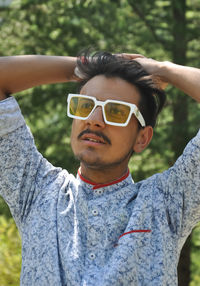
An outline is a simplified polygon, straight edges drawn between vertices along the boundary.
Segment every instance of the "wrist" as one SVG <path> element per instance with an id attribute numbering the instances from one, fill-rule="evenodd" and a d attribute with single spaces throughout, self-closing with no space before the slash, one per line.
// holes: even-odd
<path id="1" fill-rule="evenodd" d="M 164 61 L 162 62 L 157 62 L 156 69 L 155 67 L 153 74 L 152 72 L 153 78 L 153 79 L 156 84 L 160 89 L 164 90 L 170 82 L 170 76 L 169 78 L 170 71 L 172 67 L 173 63 L 172 63 L 168 61 Z"/>
<path id="2" fill-rule="evenodd" d="M 162 61 L 164 62 L 159 62 L 159 67 L 155 74 L 155 75 L 160 77 L 161 79 L 166 80 L 168 79 L 168 76 L 171 71 L 172 71 L 174 64 L 172 62 L 166 61 Z"/>

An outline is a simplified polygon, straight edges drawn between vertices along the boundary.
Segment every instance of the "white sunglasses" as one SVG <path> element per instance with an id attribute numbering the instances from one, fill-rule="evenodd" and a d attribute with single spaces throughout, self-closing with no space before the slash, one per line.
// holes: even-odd
<path id="1" fill-rule="evenodd" d="M 78 94 L 68 94 L 68 102 L 67 115 L 72 118 L 84 120 L 88 119 L 91 114 L 96 108 L 98 106 L 102 106 L 103 117 L 106 124 L 117 126 L 127 126 L 131 117 L 133 113 L 140 123 L 142 127 L 145 127 L 145 123 L 144 119 L 137 106 L 134 104 L 122 101 L 114 100 L 99 101 L 94 97 Z"/>

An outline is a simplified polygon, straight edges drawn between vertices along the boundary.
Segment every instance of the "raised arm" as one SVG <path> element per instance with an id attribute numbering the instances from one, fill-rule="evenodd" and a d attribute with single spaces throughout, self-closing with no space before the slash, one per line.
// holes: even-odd
<path id="1" fill-rule="evenodd" d="M 7 94 L 13 94 L 20 91 L 36 86 L 44 84 L 49 84 L 61 82 L 72 81 L 77 79 L 74 75 L 74 69 L 76 65 L 76 57 L 49 56 L 31 55 L 26 55 L 24 56 L 20 56 L 0 57 L 0 100 L 5 99 Z"/>
<path id="2" fill-rule="evenodd" d="M 169 62 L 160 62 L 157 70 L 155 70 L 155 75 L 159 76 L 162 79 L 166 82 L 173 85 L 178 88 L 191 97 L 197 101 L 200 102 L 200 69 L 184 66 L 179 65 Z"/>
<path id="3" fill-rule="evenodd" d="M 167 83 L 171 84 L 178 88 L 198 102 L 200 102 L 200 69 L 184 66 L 178 65 L 167 61 L 161 62 L 135 54 L 122 54 L 127 58 L 135 60 L 141 64 L 147 72 L 159 79 L 163 82 L 163 87 Z"/>

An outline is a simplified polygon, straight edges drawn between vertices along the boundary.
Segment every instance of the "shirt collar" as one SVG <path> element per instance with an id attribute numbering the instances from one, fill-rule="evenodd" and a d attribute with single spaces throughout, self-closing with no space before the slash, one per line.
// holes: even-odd
<path id="1" fill-rule="evenodd" d="M 78 174 L 79 178 L 84 182 L 88 184 L 92 185 L 92 189 L 94 190 L 96 189 L 105 187 L 113 185 L 121 182 L 125 180 L 129 175 L 130 174 L 129 169 L 127 171 L 123 176 L 117 179 L 107 183 L 97 183 L 91 182 L 91 181 L 84 178 L 81 174 L 81 170 L 79 167 Z"/>

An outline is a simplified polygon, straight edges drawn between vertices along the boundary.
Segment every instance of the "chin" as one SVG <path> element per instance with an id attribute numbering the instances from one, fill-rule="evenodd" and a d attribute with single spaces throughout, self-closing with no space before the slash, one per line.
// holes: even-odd
<path id="1" fill-rule="evenodd" d="M 85 154 L 85 156 L 80 154 L 75 154 L 75 157 L 79 160 L 81 164 L 85 165 L 87 168 L 94 169 L 101 169 L 108 165 L 109 164 L 105 162 L 101 159 L 97 157 L 93 158 L 95 157 L 91 155 L 90 156 L 86 156 Z"/>

